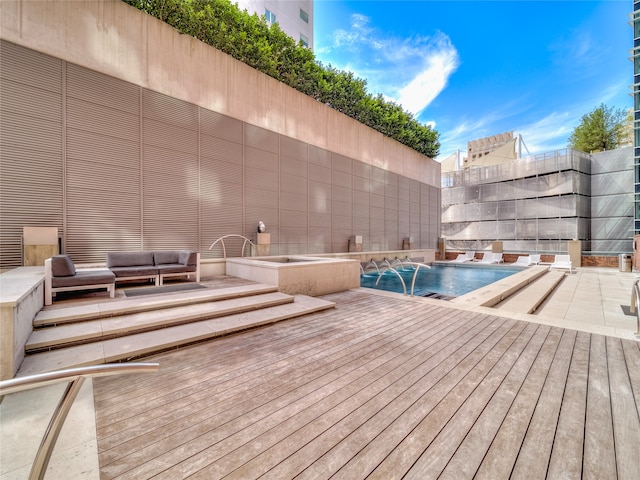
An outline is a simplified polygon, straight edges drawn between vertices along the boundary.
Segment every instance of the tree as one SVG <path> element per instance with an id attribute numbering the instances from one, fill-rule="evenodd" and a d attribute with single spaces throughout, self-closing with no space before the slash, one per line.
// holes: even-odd
<path id="1" fill-rule="evenodd" d="M 626 121 L 626 113 L 621 109 L 610 108 L 602 104 L 581 118 L 581 122 L 573 131 L 569 139 L 569 143 L 572 148 L 586 152 L 615 149 L 621 141 Z"/>

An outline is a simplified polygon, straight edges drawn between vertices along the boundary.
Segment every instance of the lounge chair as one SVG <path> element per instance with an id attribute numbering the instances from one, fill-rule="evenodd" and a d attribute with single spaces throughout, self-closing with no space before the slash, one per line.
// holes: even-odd
<path id="1" fill-rule="evenodd" d="M 493 256 L 493 262 L 491 263 L 503 263 L 503 254 L 501 253 L 494 253 Z"/>
<path id="2" fill-rule="evenodd" d="M 539 262 L 540 264 L 540 257 L 542 257 L 538 254 L 533 254 L 528 256 L 530 260 L 529 260 L 531 265 L 537 265 Z"/>
<path id="3" fill-rule="evenodd" d="M 569 269 L 569 272 L 572 273 L 572 263 L 569 255 L 556 255 L 553 262 L 550 266 L 550 268 Z"/>
<path id="4" fill-rule="evenodd" d="M 450 262 L 457 263 L 463 263 L 469 261 L 469 259 L 466 254 L 458 254 L 458 256 L 453 260 Z"/>
<path id="5" fill-rule="evenodd" d="M 496 263 L 494 259 L 494 254 L 492 253 L 484 253 L 482 259 L 479 260 L 478 263 L 485 264 L 489 264 Z"/>
<path id="6" fill-rule="evenodd" d="M 470 261 L 475 261 L 475 251 L 466 251 L 465 254 L 469 262 Z"/>
<path id="7" fill-rule="evenodd" d="M 518 256 L 517 260 L 512 264 L 515 266 L 528 266 L 532 265 L 531 261 L 531 257 L 528 255 L 526 256 Z"/>

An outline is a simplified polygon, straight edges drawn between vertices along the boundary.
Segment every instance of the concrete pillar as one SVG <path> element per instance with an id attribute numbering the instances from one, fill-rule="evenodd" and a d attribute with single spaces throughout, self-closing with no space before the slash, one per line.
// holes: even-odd
<path id="1" fill-rule="evenodd" d="M 270 233 L 257 233 L 257 256 L 270 256 Z"/>
<path id="2" fill-rule="evenodd" d="M 23 229 L 23 266 L 43 266 L 45 260 L 59 253 L 58 240 L 58 227 L 25 227 Z"/>
<path id="3" fill-rule="evenodd" d="M 359 235 L 356 235 L 349 237 L 348 244 L 348 252 L 362 252 L 363 250 L 363 236 Z"/>
<path id="4" fill-rule="evenodd" d="M 572 263 L 572 267 L 581 267 L 581 240 L 569 240 L 567 246 L 568 253 Z"/>
<path id="5" fill-rule="evenodd" d="M 496 241 L 492 242 L 492 253 L 503 253 L 503 242 L 501 241 Z"/>

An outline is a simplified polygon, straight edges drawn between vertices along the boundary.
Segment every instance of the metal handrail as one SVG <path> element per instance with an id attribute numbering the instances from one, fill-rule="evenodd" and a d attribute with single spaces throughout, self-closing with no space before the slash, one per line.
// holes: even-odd
<path id="1" fill-rule="evenodd" d="M 631 303 L 630 308 L 630 312 L 636 314 L 637 322 L 637 326 L 635 334 L 636 338 L 640 338 L 640 285 L 639 287 L 640 280 L 640 276 L 634 282 L 632 289 Z"/>
<path id="2" fill-rule="evenodd" d="M 57 371 L 0 381 L 0 397 L 6 395 L 63 382 L 69 383 L 52 416 L 37 452 L 28 479 L 33 480 L 43 480 L 52 453 L 61 430 L 69 412 L 86 378 L 131 373 L 156 372 L 159 367 L 159 363 L 129 363 L 127 364 L 110 364 L 76 368 Z"/>
<path id="3" fill-rule="evenodd" d="M 410 296 L 414 296 L 414 291 L 415 283 L 418 271 L 419 271 L 420 267 L 425 267 L 428 269 L 432 268 L 430 266 L 423 263 L 413 262 L 408 262 L 406 263 L 415 266 L 415 269 L 412 280 Z"/>
<path id="4" fill-rule="evenodd" d="M 377 286 L 381 277 L 383 276 L 386 271 L 391 271 L 397 275 L 400 279 L 401 282 L 403 286 L 404 294 L 406 297 L 407 293 L 406 285 L 404 281 L 404 280 L 397 270 L 389 266 L 387 269 L 382 271 L 379 275 L 376 281 L 375 285 Z"/>
<path id="5" fill-rule="evenodd" d="M 242 235 L 236 234 L 229 234 L 221 237 L 216 240 L 210 245 L 209 250 L 211 250 L 218 242 L 222 242 L 223 254 L 223 258 L 227 259 L 226 258 L 226 249 L 224 241 L 225 238 L 234 237 L 240 238 L 244 239 L 244 240 L 241 252 L 241 256 L 244 256 L 244 253 L 247 242 L 252 246 L 250 247 L 256 247 L 252 240 Z"/>

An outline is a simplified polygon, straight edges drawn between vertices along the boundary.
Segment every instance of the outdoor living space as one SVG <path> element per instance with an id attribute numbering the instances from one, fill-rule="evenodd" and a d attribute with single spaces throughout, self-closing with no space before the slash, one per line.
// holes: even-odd
<path id="1" fill-rule="evenodd" d="M 268 478 L 329 478 L 434 478 L 443 473 L 462 478 L 553 478 L 591 474 L 599 478 L 634 478 L 640 466 L 635 440 L 640 434 L 637 398 L 640 394 L 640 345 L 633 337 L 637 320 L 628 314 L 631 286 L 637 275 L 614 270 L 584 267 L 568 276 L 535 316 L 361 289 L 323 295 L 322 300 L 335 303 L 335 308 L 263 326 L 137 360 L 160 363 L 159 372 L 89 380 L 74 405 L 51 462 L 48 478 L 104 478 L 256 478 L 263 474 Z M 0 407 L 3 419 L 1 460 L 3 478 L 23 478 L 63 386 L 57 385 L 6 397 Z M 247 285 L 253 282 L 226 276 L 202 279 L 213 288 Z M 30 424 L 28 437 L 6 420 L 15 418 L 19 424 Z M 90 306 L 98 297 L 90 298 L 63 301 Z"/>

